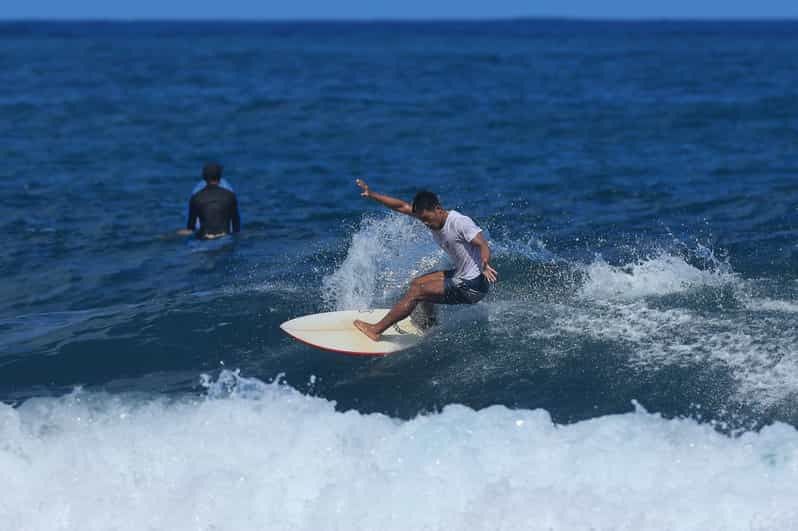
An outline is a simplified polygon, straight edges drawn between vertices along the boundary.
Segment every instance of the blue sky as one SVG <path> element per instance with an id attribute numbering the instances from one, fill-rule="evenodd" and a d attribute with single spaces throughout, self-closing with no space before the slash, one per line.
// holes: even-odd
<path id="1" fill-rule="evenodd" d="M 32 18 L 127 19 L 149 18 L 192 19 L 220 18 L 241 19 L 294 19 L 467 18 L 481 18 L 534 16 L 605 18 L 798 18 L 798 0 L 674 0 L 668 1 L 630 0 L 396 0 L 389 1 L 359 0 L 144 0 L 115 2 L 111 0 L 3 0 L 0 4 L 0 19 Z"/>

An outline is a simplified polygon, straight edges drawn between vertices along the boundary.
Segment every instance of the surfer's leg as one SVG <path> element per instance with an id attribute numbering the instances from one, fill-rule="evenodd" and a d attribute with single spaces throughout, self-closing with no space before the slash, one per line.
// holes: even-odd
<path id="1" fill-rule="evenodd" d="M 414 324 L 421 329 L 424 330 L 428 329 L 437 324 L 437 320 L 436 316 L 435 307 L 430 301 L 420 301 L 410 316 Z"/>
<path id="2" fill-rule="evenodd" d="M 428 302 L 433 303 L 442 301 L 444 294 L 444 272 L 435 272 L 424 275 L 413 280 L 408 290 L 383 319 L 377 323 L 373 324 L 366 323 L 360 320 L 355 321 L 354 325 L 373 340 L 378 340 L 380 335 L 390 326 L 408 316 L 420 302 Z"/>

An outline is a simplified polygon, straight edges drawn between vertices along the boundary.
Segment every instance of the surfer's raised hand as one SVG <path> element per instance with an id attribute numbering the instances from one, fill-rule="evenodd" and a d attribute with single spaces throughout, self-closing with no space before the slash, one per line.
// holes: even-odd
<path id="1" fill-rule="evenodd" d="M 412 206 L 408 203 L 402 200 L 398 199 L 375 192 L 370 191 L 368 185 L 361 179 L 356 179 L 356 184 L 362 189 L 361 196 L 363 197 L 372 199 L 385 206 L 400 213 L 408 215 L 413 215 Z"/>
<path id="2" fill-rule="evenodd" d="M 497 280 L 498 274 L 496 270 L 490 266 L 488 262 L 484 261 L 482 265 L 482 272 L 485 278 L 491 283 L 495 283 Z"/>
<path id="3" fill-rule="evenodd" d="M 362 189 L 361 196 L 367 198 L 371 197 L 368 185 L 361 179 L 356 179 L 356 184 Z"/>

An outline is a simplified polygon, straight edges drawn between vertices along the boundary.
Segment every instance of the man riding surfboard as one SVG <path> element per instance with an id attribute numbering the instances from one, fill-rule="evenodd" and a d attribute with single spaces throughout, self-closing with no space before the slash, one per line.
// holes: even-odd
<path id="1" fill-rule="evenodd" d="M 430 230 L 435 241 L 449 255 L 455 269 L 430 273 L 414 278 L 408 290 L 383 319 L 376 323 L 367 323 L 361 320 L 355 320 L 354 325 L 372 340 L 378 341 L 382 333 L 395 323 L 409 316 L 419 303 L 452 304 L 474 304 L 483 298 L 489 290 L 489 284 L 497 281 L 497 272 L 489 264 L 491 253 L 490 248 L 481 231 L 471 218 L 456 211 L 443 209 L 436 194 L 428 191 L 419 191 L 411 204 L 402 200 L 371 191 L 363 180 L 357 178 L 356 182 L 362 190 L 362 197 L 370 198 L 395 211 L 420 219 Z"/>

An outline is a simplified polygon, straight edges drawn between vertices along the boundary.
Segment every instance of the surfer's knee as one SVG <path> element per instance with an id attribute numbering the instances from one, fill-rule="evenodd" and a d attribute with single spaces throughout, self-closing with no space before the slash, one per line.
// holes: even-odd
<path id="1" fill-rule="evenodd" d="M 408 294 L 414 298 L 418 298 L 424 295 L 424 289 L 423 282 L 418 277 L 411 282 L 408 292 Z"/>

